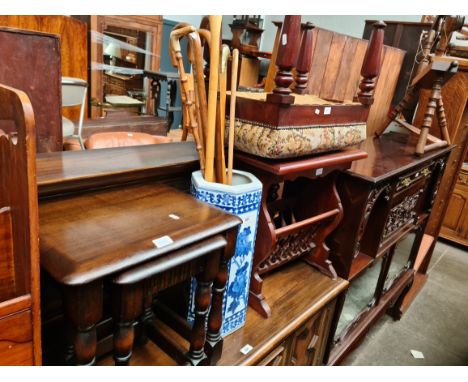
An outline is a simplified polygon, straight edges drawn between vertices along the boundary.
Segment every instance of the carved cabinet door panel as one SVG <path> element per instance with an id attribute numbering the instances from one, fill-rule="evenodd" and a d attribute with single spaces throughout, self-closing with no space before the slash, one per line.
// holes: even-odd
<path id="1" fill-rule="evenodd" d="M 287 338 L 287 340 L 277 347 L 256 365 L 259 366 L 283 366 L 285 365 L 287 360 L 286 355 L 287 355 L 288 345 L 290 341 Z"/>
<path id="2" fill-rule="evenodd" d="M 335 305 L 335 301 L 321 310 L 320 312 L 313 316 L 294 333 L 291 340 L 290 353 L 288 357 L 288 365 L 293 366 L 307 366 L 322 365 L 324 352 L 329 333 L 331 321 Z"/>
<path id="3" fill-rule="evenodd" d="M 468 245 L 468 171 L 464 170 L 459 175 L 457 183 L 449 202 L 440 233 L 440 236 L 464 245 Z"/>

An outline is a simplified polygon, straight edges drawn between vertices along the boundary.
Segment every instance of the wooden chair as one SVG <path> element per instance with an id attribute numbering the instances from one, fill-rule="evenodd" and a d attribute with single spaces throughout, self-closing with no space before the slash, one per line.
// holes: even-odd
<path id="1" fill-rule="evenodd" d="M 24 92 L 0 84 L 0 291 L 0 365 L 41 365 L 40 294 L 39 288 L 38 209 L 38 201 L 36 181 L 36 134 L 33 110 L 30 100 Z"/>

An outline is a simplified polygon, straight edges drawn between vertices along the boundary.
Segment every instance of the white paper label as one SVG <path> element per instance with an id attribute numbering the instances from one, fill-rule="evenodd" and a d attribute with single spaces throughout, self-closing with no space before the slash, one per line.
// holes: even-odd
<path id="1" fill-rule="evenodd" d="M 181 218 L 177 215 L 175 214 L 170 214 L 168 215 L 171 219 L 178 220 Z"/>
<path id="2" fill-rule="evenodd" d="M 240 352 L 245 355 L 249 353 L 253 348 L 251 345 L 248 344 L 246 345 L 240 349 Z"/>
<path id="3" fill-rule="evenodd" d="M 282 45 L 286 45 L 287 43 L 287 34 L 283 34 L 282 37 Z"/>
<path id="4" fill-rule="evenodd" d="M 315 110 L 315 114 L 319 115 L 320 113 L 320 109 L 316 108 Z"/>
<path id="5" fill-rule="evenodd" d="M 322 175 L 323 171 L 323 168 L 319 168 L 317 169 L 316 170 L 316 174 L 317 176 Z"/>
<path id="6" fill-rule="evenodd" d="M 411 352 L 412 356 L 416 359 L 424 359 L 424 357 L 423 353 L 417 350 L 411 350 Z"/>
<path id="7" fill-rule="evenodd" d="M 331 109 L 333 108 L 329 107 L 325 107 L 324 110 L 324 115 L 330 115 L 331 113 Z"/>
<path id="8" fill-rule="evenodd" d="M 173 241 L 168 235 L 162 237 L 152 240 L 152 241 L 157 248 L 160 248 L 168 245 L 173 243 Z"/>

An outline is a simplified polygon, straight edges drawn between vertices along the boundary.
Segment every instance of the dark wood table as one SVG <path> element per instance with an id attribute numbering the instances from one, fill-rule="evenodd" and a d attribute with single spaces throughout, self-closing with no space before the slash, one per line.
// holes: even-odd
<path id="1" fill-rule="evenodd" d="M 95 358 L 96 346 L 95 326 L 102 316 L 103 294 L 103 285 L 106 279 L 118 278 L 119 273 L 126 271 L 158 259 L 169 258 L 175 252 L 219 235 L 225 236 L 231 252 L 239 219 L 196 200 L 191 196 L 164 185 L 151 183 L 103 189 L 85 193 L 63 195 L 42 200 L 39 204 L 41 265 L 55 280 L 63 286 L 67 316 L 75 328 L 74 347 L 78 364 L 92 364 Z M 184 274 L 186 278 L 199 273 L 198 268 Z M 211 284 L 218 271 L 216 267 L 216 272 L 206 281 Z M 187 260 L 183 264 L 192 261 L 190 254 L 186 253 Z M 125 302 L 136 304 L 133 298 Z M 167 281 L 161 288 L 172 283 Z M 163 244 L 154 243 L 159 239 Z M 149 271 L 147 277 L 154 275 Z"/>
<path id="2" fill-rule="evenodd" d="M 343 205 L 344 217 L 337 229 L 329 236 L 330 257 L 339 276 L 351 282 L 347 298 L 342 297 L 338 302 L 330 339 L 328 364 L 337 364 L 362 340 L 372 324 L 387 311 L 397 320 L 401 317 L 401 302 L 414 281 L 414 271 L 417 255 L 447 161 L 453 145 L 428 152 L 419 157 L 414 156 L 415 138 L 405 134 L 391 132 L 377 137 L 370 137 L 358 147 L 368 153 L 368 158 L 353 163 L 352 167 L 338 177 L 337 187 Z M 365 285 L 364 290 L 370 294 L 370 299 L 361 311 L 333 339 L 346 299 L 353 299 L 353 285 Z M 399 242 L 410 233 L 415 234 L 411 250 L 403 251 L 404 263 L 396 276 L 389 278 L 389 270 L 395 262 L 395 249 Z M 371 266 L 377 269 L 376 276 L 372 283 L 363 284 L 361 278 L 369 275 Z"/>
<path id="3" fill-rule="evenodd" d="M 118 324 L 114 344 L 125 342 L 125 348 L 119 347 L 115 358 L 121 363 L 128 361 L 128 346 L 132 344 L 127 317 L 122 312 L 135 311 L 135 303 L 129 307 L 120 297 L 131 285 L 132 295 L 158 291 L 192 276 L 205 276 L 204 294 L 209 293 L 205 286 L 213 281 L 218 291 L 224 289 L 219 284 L 227 267 L 226 263 L 233 252 L 239 218 L 196 200 L 189 195 L 166 184 L 186 179 L 180 187 L 186 190 L 190 172 L 197 168 L 196 150 L 191 142 L 163 145 L 44 154 L 37 157 L 37 172 L 39 195 L 41 267 L 63 287 L 66 315 L 72 324 L 74 348 L 77 364 L 93 364 L 96 351 L 96 324 L 102 316 L 104 283 L 115 284 L 114 300 L 125 304 L 113 304 Z M 197 332 L 190 341 L 194 346 L 187 359 L 196 363 L 202 357 L 205 334 L 205 313 L 199 320 Z M 210 317 L 210 347 L 219 351 L 221 338 L 216 328 L 221 326 L 220 307 L 216 308 L 212 303 Z M 154 244 L 153 240 L 170 236 L 168 245 Z M 197 249 L 203 242 L 213 250 L 202 252 Z M 143 279 L 140 270 L 147 265 Z M 222 256 L 217 258 L 213 253 L 219 253 L 221 247 Z M 136 301 L 139 297 L 132 297 L 127 301 Z"/>

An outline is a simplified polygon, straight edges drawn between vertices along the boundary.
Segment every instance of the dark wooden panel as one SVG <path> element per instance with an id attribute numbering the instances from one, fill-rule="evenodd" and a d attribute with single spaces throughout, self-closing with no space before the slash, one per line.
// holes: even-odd
<path id="1" fill-rule="evenodd" d="M 0 285 L 0 302 L 7 300 L 15 296 L 15 277 L 13 251 L 12 232 L 10 209 L 6 208 L 2 208 L 0 211 Z"/>
<path id="2" fill-rule="evenodd" d="M 404 57 L 404 52 L 395 48 L 384 46 L 381 71 L 376 84 L 374 102 L 369 113 L 367 133 L 371 137 L 377 131 L 383 131 L 388 123 L 388 119 L 387 115 L 390 110 L 394 91 L 398 83 L 398 79 L 402 62 Z"/>
<path id="3" fill-rule="evenodd" d="M 10 293 L 10 300 L 0 301 L 0 316 L 11 315 L 16 311 L 11 309 L 15 307 L 17 312 L 25 310 L 24 302 L 30 300 L 29 322 L 17 325 L 17 326 L 6 324 L 0 327 L 0 339 L 5 339 L 9 341 L 18 334 L 18 330 L 28 330 L 32 334 L 26 339 L 20 341 L 23 345 L 17 348 L 19 353 L 11 353 L 16 355 L 11 358 L 3 358 L 0 362 L 26 362 L 37 365 L 41 364 L 40 321 L 39 262 L 38 243 L 39 238 L 38 229 L 38 212 L 37 205 L 38 201 L 35 168 L 36 131 L 32 104 L 24 92 L 0 85 L 0 120 L 10 121 L 12 134 L 0 134 L 0 207 L 3 212 L 0 216 L 0 230 L 2 239 L 7 241 L 6 245 L 13 256 L 13 263 L 9 262 L 8 274 L 14 273 L 14 284 Z M 29 357 L 15 358 L 17 354 L 23 354 L 27 346 Z M 7 350 L 12 344 L 6 343 Z M 4 255 L 3 250 L 0 255 Z"/>
<path id="4" fill-rule="evenodd" d="M 340 70 L 342 58 L 343 58 L 344 49 L 347 38 L 345 35 L 338 34 L 334 34 L 331 43 L 326 66 L 324 74 L 324 80 L 320 89 L 320 93 L 319 94 L 320 98 L 332 100 L 334 93 L 335 89 L 337 86 L 338 74 Z"/>
<path id="5" fill-rule="evenodd" d="M 32 365 L 34 361 L 32 341 L 32 324 L 31 311 L 27 310 L 22 312 L 2 318 L 0 316 L 0 366 L 8 365 L 9 366 L 25 366 Z"/>
<path id="6" fill-rule="evenodd" d="M 28 95 L 33 107 L 36 126 L 37 152 L 62 151 L 61 102 L 61 75 L 60 42 L 58 36 L 36 32 L 4 28 L 0 28 L 0 44 L 2 51 L 0 58 L 0 83 L 23 91 Z"/>
<path id="7" fill-rule="evenodd" d="M 11 15 L 0 15 L 0 26 L 9 27 L 55 34 L 60 37 L 61 69 L 62 76 L 81 78 L 88 82 L 88 45 L 87 28 L 86 24 L 67 16 L 55 15 L 23 15 L 19 16 Z M 64 109 L 63 114 L 72 120 L 78 120 L 80 107 L 78 106 Z"/>
<path id="8" fill-rule="evenodd" d="M 320 94 L 321 89 L 325 73 L 325 71 L 329 55 L 330 47 L 333 37 L 333 32 L 327 30 L 316 28 L 315 33 L 316 35 L 315 48 L 313 52 L 313 58 L 307 88 L 307 93 L 310 94 L 316 95 Z"/>

